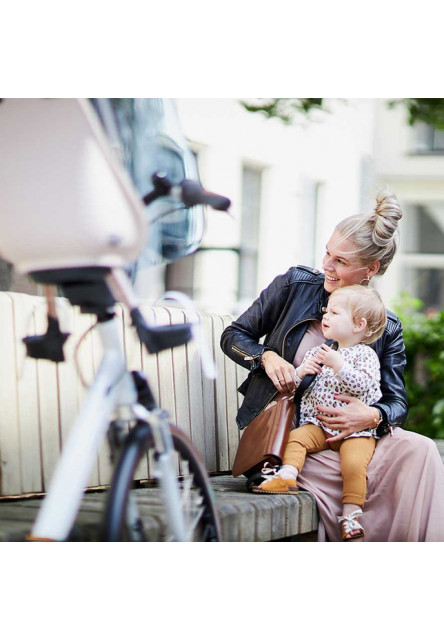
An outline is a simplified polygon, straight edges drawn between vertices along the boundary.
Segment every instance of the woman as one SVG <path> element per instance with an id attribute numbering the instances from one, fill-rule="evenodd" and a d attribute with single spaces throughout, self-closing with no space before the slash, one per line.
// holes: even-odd
<path id="1" fill-rule="evenodd" d="M 308 350 L 324 341 L 319 323 L 330 293 L 344 286 L 356 284 L 368 285 L 374 276 L 384 274 L 392 260 L 398 245 L 398 225 L 402 212 L 395 196 L 378 196 L 375 211 L 368 216 L 352 216 L 339 223 L 327 244 L 323 265 L 324 276 L 317 270 L 305 267 L 295 267 L 275 279 L 244 314 L 222 333 L 221 346 L 226 355 L 242 366 L 250 368 L 250 374 L 239 390 L 245 397 L 237 416 L 237 424 L 241 430 L 262 410 L 277 393 L 291 393 L 294 389 L 294 373 Z M 367 469 L 368 484 L 366 512 L 361 519 L 363 526 L 368 530 L 367 541 L 444 541 L 444 466 L 433 441 L 416 433 L 403 430 L 408 410 L 403 373 L 406 361 L 401 325 L 397 317 L 388 310 L 386 330 L 373 346 L 380 360 L 382 398 L 370 407 L 356 398 L 344 395 L 337 397 L 347 405 L 334 409 L 320 406 L 318 419 L 327 427 L 341 431 L 332 441 L 339 441 L 352 433 L 377 426 L 378 442 L 375 453 Z M 340 541 L 336 518 L 341 511 L 342 482 L 338 452 L 327 451 L 308 456 L 303 470 L 298 477 L 298 486 L 315 494 L 321 520 L 317 540 Z M 265 335 L 264 344 L 258 342 Z"/>

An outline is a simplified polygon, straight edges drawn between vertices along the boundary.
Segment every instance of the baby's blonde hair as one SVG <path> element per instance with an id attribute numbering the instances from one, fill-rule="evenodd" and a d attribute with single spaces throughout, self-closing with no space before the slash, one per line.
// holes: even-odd
<path id="1" fill-rule="evenodd" d="M 387 321 L 386 309 L 379 293 L 374 289 L 368 288 L 361 285 L 352 285 L 344 287 L 338 289 L 331 294 L 329 301 L 335 296 L 342 295 L 346 297 L 347 303 L 351 310 L 353 322 L 357 323 L 364 317 L 367 322 L 367 332 L 361 342 L 365 344 L 372 344 L 382 335 L 385 329 Z"/>

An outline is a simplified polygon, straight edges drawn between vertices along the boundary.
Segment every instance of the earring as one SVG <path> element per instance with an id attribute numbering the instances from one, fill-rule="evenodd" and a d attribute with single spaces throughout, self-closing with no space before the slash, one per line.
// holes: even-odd
<path id="1" fill-rule="evenodd" d="M 363 278 L 359 284 L 363 286 L 368 286 L 370 283 L 371 279 L 369 278 Z M 368 283 L 365 285 L 363 285 L 364 280 L 365 281 Z"/>

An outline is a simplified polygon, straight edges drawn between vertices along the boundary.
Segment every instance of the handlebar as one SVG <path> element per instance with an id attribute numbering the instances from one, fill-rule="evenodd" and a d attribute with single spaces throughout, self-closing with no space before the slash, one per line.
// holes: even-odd
<path id="1" fill-rule="evenodd" d="M 216 210 L 223 211 L 227 211 L 231 205 L 231 201 L 226 197 L 204 190 L 200 183 L 188 179 L 182 181 L 179 186 L 181 189 L 181 199 L 185 205 L 190 207 L 200 204 L 207 204 Z"/>
<path id="2" fill-rule="evenodd" d="M 203 205 L 207 204 L 216 210 L 227 212 L 231 204 L 230 199 L 225 197 L 205 190 L 199 182 L 186 179 L 177 185 L 173 185 L 169 179 L 163 174 L 154 174 L 152 178 L 154 189 L 142 198 L 145 205 L 149 205 L 160 197 L 170 195 L 182 203 L 187 207 L 191 207 L 199 204 Z"/>

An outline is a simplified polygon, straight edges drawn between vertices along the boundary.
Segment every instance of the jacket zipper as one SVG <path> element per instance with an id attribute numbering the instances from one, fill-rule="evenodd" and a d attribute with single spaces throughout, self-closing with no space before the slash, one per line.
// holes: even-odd
<path id="1" fill-rule="evenodd" d="M 245 361 L 250 361 L 254 360 L 260 356 L 262 354 L 261 353 L 251 356 L 240 350 L 237 347 L 233 346 L 232 345 L 231 349 L 236 352 L 243 356 Z"/>

